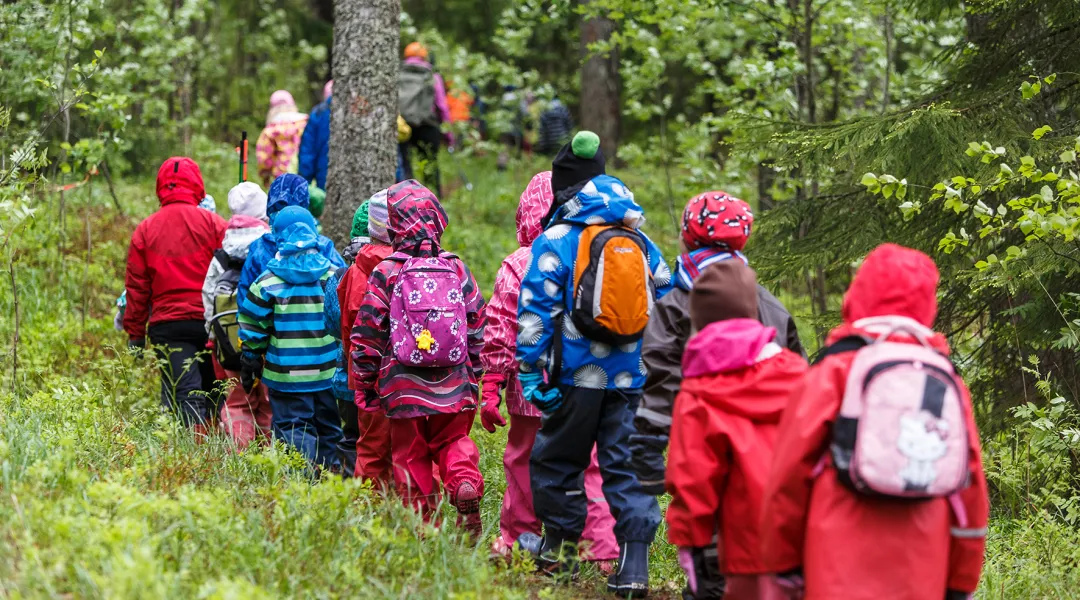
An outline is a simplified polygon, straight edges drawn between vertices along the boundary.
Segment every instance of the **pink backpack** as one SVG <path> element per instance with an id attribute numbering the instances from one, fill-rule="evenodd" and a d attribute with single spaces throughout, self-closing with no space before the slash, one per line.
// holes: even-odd
<path id="1" fill-rule="evenodd" d="M 421 257 L 391 256 L 389 260 L 404 259 L 390 300 L 390 339 L 395 358 L 402 366 L 422 368 L 449 367 L 463 364 L 467 359 L 467 315 L 461 281 L 453 263 L 458 257 L 447 252 L 435 257 Z"/>
<path id="2" fill-rule="evenodd" d="M 872 340 L 848 337 L 826 350 L 826 354 L 858 349 L 848 375 L 841 407 L 835 422 L 830 450 L 833 462 L 841 482 L 860 493 L 894 498 L 917 499 L 949 496 L 966 486 L 969 474 L 969 443 L 962 397 L 953 365 L 947 358 L 933 349 L 921 333 L 902 329 L 914 336 L 920 344 L 891 342 L 887 339 L 895 330 Z"/>

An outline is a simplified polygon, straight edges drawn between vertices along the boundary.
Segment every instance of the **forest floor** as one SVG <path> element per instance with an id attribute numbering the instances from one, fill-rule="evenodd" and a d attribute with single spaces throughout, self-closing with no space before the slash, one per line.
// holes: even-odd
<path id="1" fill-rule="evenodd" d="M 122 212 L 115 209 L 103 183 L 69 192 L 62 219 L 55 198 L 17 238 L 15 270 L 21 326 L 17 357 L 6 351 L 0 367 L 6 370 L 0 399 L 0 598 L 283 598 L 287 597 L 456 598 L 588 598 L 604 596 L 604 578 L 590 565 L 573 587 L 557 587 L 531 574 L 528 561 L 519 558 L 508 565 L 489 561 L 490 540 L 497 532 L 500 501 L 504 487 L 501 460 L 507 430 L 491 434 L 474 427 L 487 488 L 483 508 L 485 539 L 472 544 L 452 526 L 439 529 L 422 523 L 411 511 L 358 483 L 328 477 L 312 483 L 299 457 L 276 446 L 237 453 L 222 435 L 201 446 L 159 409 L 157 374 L 152 360 L 138 361 L 124 351 L 125 337 L 112 329 L 113 301 L 122 290 L 126 248 L 136 222 L 157 208 L 152 179 L 117 183 Z M 501 260 L 516 247 L 514 217 L 518 196 L 533 173 L 545 167 L 541 159 L 516 161 L 508 171 L 497 173 L 491 160 L 444 157 L 445 205 L 451 219 L 444 246 L 464 257 L 488 295 Z M 1070 598 L 1080 594 L 1080 540 L 1073 530 L 1055 521 L 997 515 L 992 526 L 981 598 Z M 662 527 L 652 551 L 652 584 L 655 598 L 677 598 L 683 579 Z M 677 234 L 664 201 L 638 195 L 652 219 L 646 229 L 672 261 Z M 209 190 L 223 212 L 233 171 L 227 150 L 201 161 Z M 0 339 L 14 339 L 13 299 L 6 282 L 0 301 Z M 781 293 L 799 319 L 806 340 L 814 337 L 802 317 L 802 299 Z M 650 178 L 647 173 L 617 173 L 632 187 Z"/>

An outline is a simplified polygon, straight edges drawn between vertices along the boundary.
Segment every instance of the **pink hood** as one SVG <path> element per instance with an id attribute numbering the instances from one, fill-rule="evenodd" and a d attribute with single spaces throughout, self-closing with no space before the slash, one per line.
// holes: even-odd
<path id="1" fill-rule="evenodd" d="M 768 327 L 753 319 L 731 319 L 712 323 L 690 339 L 683 356 L 683 378 L 698 377 L 731 371 L 747 367 L 779 353 L 780 347 L 773 342 L 776 335 L 776 328 Z"/>
<path id="2" fill-rule="evenodd" d="M 553 193 L 551 183 L 551 171 L 545 171 L 535 174 L 521 195 L 516 215 L 517 233 L 517 239 L 520 247 L 529 247 L 533 242 L 543 231 L 543 225 L 542 220 L 547 213 L 553 200 Z"/>

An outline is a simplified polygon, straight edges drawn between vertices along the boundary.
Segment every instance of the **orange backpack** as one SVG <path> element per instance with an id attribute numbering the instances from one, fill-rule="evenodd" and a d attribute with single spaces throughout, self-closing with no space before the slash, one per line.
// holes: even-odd
<path id="1" fill-rule="evenodd" d="M 617 225 L 603 224 L 586 226 L 580 235 L 574 278 L 573 306 L 570 315 L 573 323 L 584 336 L 593 340 L 614 345 L 628 344 L 641 338 L 651 313 L 655 296 L 655 282 L 650 268 L 646 244 L 641 234 L 634 230 Z"/>

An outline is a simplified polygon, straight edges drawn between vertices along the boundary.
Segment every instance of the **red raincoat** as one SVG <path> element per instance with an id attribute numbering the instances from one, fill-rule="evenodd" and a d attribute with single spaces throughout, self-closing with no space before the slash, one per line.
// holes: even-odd
<path id="1" fill-rule="evenodd" d="M 157 194 L 162 207 L 140 223 L 133 234 L 129 250 L 125 283 L 128 303 L 124 317 L 124 328 L 131 340 L 144 340 L 148 323 L 188 320 L 204 320 L 202 285 L 215 250 L 221 247 L 226 228 L 226 221 L 216 214 L 197 208 L 198 204 L 206 195 L 199 167 L 192 159 L 174 156 L 164 162 L 157 175 Z"/>
<path id="2" fill-rule="evenodd" d="M 337 290 L 341 312 L 341 337 L 344 354 L 347 358 L 351 356 L 352 349 L 351 332 L 368 287 L 368 280 L 375 267 L 393 252 L 392 247 L 374 241 L 364 246 L 357 255 L 353 264 L 346 270 L 339 283 Z M 349 388 L 356 389 L 352 376 L 352 372 L 350 368 Z"/>
<path id="3" fill-rule="evenodd" d="M 841 485 L 830 460 L 825 460 L 823 472 L 814 472 L 827 453 L 832 427 L 839 410 L 854 352 L 829 356 L 812 368 L 794 393 L 781 421 L 774 461 L 762 508 L 763 551 L 766 568 L 776 573 L 802 567 L 806 585 L 805 600 L 851 599 L 932 600 L 943 598 L 947 590 L 973 593 L 978 583 L 983 562 L 989 505 L 979 441 L 967 390 L 963 388 L 970 448 L 971 484 L 958 494 L 960 510 L 953 510 L 945 497 L 916 502 L 877 499 L 858 494 Z M 856 334 L 882 334 L 901 322 L 909 327 L 924 327 L 936 349 L 949 351 L 945 338 L 928 330 L 936 315 L 937 270 L 929 256 L 888 243 L 867 256 L 845 297 L 843 309 L 844 324 L 829 334 L 828 343 Z M 892 339 L 916 343 L 912 338 L 898 335 Z"/>
<path id="4" fill-rule="evenodd" d="M 683 356 L 684 371 L 695 375 L 684 379 L 675 405 L 666 481 L 672 500 L 667 512 L 669 542 L 680 547 L 701 547 L 711 544 L 719 523 L 721 570 L 726 574 L 760 574 L 766 572 L 760 556 L 759 526 L 761 501 L 767 481 L 778 424 L 792 390 L 806 371 L 806 361 L 799 355 L 781 347 L 773 341 L 777 331 L 753 320 L 739 319 L 715 322 L 691 339 Z"/>

